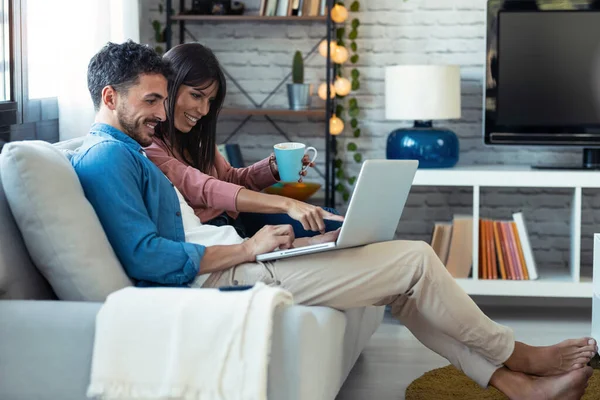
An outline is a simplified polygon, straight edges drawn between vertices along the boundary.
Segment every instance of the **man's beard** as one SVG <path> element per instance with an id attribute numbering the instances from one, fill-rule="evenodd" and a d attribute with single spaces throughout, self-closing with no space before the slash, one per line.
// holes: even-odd
<path id="1" fill-rule="evenodd" d="M 149 138 L 140 131 L 143 129 L 143 124 L 149 122 L 153 122 L 156 120 L 144 120 L 143 122 L 137 121 L 131 118 L 126 107 L 122 106 L 117 109 L 117 117 L 118 121 L 124 132 L 138 143 L 144 147 L 149 145 L 152 143 L 150 138 Z"/>

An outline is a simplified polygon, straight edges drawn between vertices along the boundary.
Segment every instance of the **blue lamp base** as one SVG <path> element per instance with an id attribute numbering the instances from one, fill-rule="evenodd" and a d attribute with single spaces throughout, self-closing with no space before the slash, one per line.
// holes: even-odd
<path id="1" fill-rule="evenodd" d="M 412 160 L 419 160 L 419 168 L 451 168 L 457 164 L 459 157 L 459 142 L 455 133 L 449 130 L 432 128 L 431 121 L 416 121 L 413 128 L 399 129 L 392 132 L 388 135 L 386 154 L 387 152 L 387 159 Z"/>

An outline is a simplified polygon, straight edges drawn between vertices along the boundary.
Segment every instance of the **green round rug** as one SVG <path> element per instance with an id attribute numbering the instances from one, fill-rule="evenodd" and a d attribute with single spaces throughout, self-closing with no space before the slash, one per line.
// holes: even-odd
<path id="1" fill-rule="evenodd" d="M 422 376 L 411 383 L 406 391 L 406 400 L 488 400 L 507 400 L 506 396 L 496 389 L 492 387 L 486 390 L 481 388 L 463 373 L 451 365 L 446 367 L 433 370 L 426 373 Z M 595 369 L 582 400 L 596 400 L 600 399 L 600 370 Z"/>

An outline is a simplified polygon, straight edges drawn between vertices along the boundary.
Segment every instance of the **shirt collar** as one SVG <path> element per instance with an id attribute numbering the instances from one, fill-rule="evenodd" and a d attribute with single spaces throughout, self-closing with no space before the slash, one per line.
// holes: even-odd
<path id="1" fill-rule="evenodd" d="M 113 139 L 124 143 L 130 147 L 137 152 L 143 153 L 142 146 L 132 138 L 123 132 L 116 128 L 110 125 L 102 123 L 94 123 L 90 129 L 90 133 L 98 135 L 105 137 L 109 137 Z"/>

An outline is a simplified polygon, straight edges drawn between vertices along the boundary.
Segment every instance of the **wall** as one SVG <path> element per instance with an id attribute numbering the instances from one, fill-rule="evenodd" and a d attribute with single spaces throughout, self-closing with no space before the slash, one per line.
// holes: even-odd
<path id="1" fill-rule="evenodd" d="M 485 147 L 482 142 L 482 95 L 483 63 L 485 59 L 485 0 L 362 0 L 362 10 L 357 15 L 361 21 L 358 43 L 360 55 L 361 89 L 357 95 L 363 108 L 360 118 L 363 136 L 357 143 L 367 158 L 384 158 L 387 133 L 405 124 L 384 121 L 384 66 L 402 63 L 456 63 L 462 66 L 463 115 L 462 120 L 444 123 L 460 136 L 461 155 L 460 164 L 512 164 L 529 165 L 537 163 L 579 162 L 582 154 L 578 151 L 559 149 Z M 325 33 L 324 25 L 319 24 L 253 24 L 188 24 L 191 33 L 200 41 L 213 49 L 227 70 L 257 99 L 262 99 L 289 70 L 294 49 L 308 51 Z M 498 190 L 487 189 L 482 192 L 482 217 L 508 219 L 513 212 L 523 210 L 528 225 L 537 261 L 545 269 L 567 267 L 569 256 L 569 224 L 571 195 L 569 191 L 520 189 Z M 439 188 L 433 191 L 414 187 L 398 230 L 398 236 L 402 238 L 429 240 L 434 221 L 450 220 L 455 213 L 471 213 L 472 193 L 466 189 Z M 250 162 L 268 155 L 270 146 L 281 139 L 268 123 L 259 119 L 244 128 L 233 141 L 242 144 L 245 158 Z M 600 220 L 600 191 L 586 190 L 584 194 L 582 260 L 585 274 L 590 275 L 592 235 L 595 223 Z M 324 126 L 320 123 L 300 118 L 278 120 L 294 139 L 303 140 L 322 150 Z M 141 40 L 152 44 L 151 19 L 157 17 L 157 0 L 147 0 L 142 7 Z M 307 77 L 317 85 L 324 77 L 324 59 L 317 55 L 308 62 Z M 227 104 L 249 105 L 230 82 Z M 236 126 L 236 120 L 224 119 L 219 128 L 222 138 Z M 275 106 L 286 106 L 285 90 L 284 86 L 268 104 Z M 257 8 L 258 0 L 247 0 L 249 8 Z M 345 148 L 346 139 L 342 138 L 340 148 Z M 348 164 L 358 167 L 352 160 Z"/>

